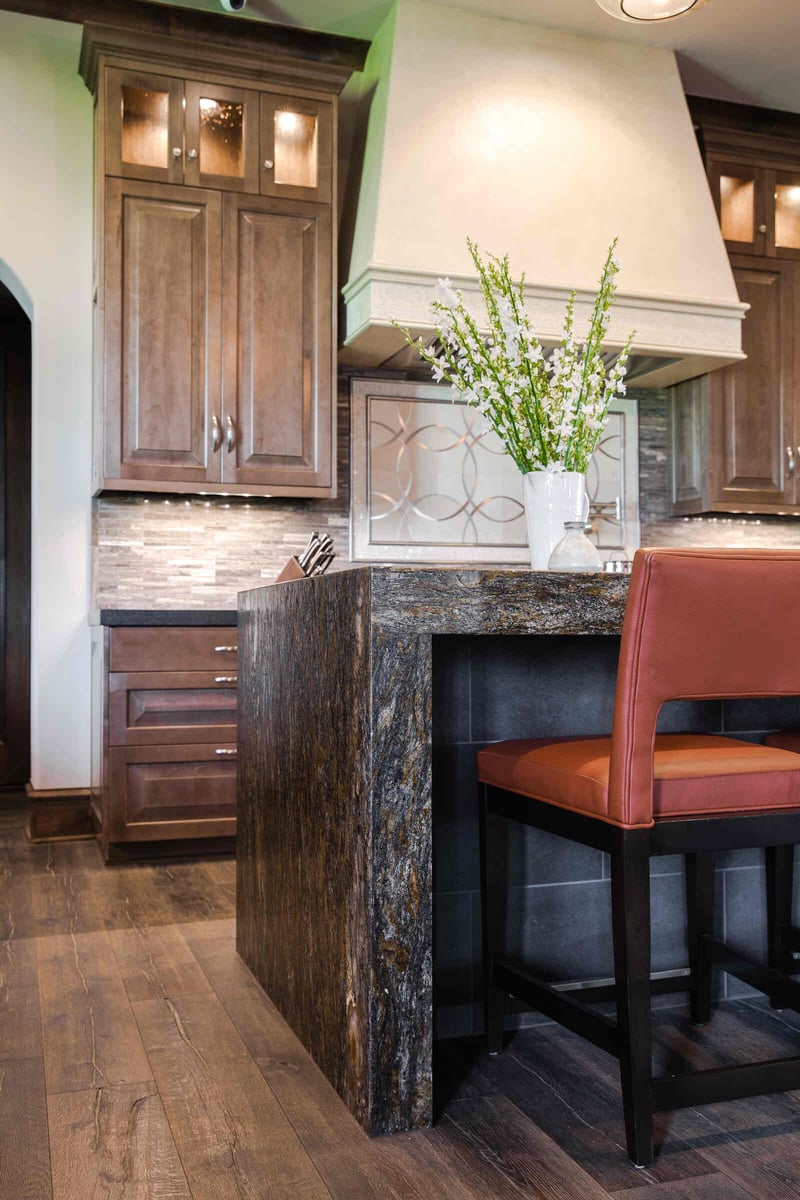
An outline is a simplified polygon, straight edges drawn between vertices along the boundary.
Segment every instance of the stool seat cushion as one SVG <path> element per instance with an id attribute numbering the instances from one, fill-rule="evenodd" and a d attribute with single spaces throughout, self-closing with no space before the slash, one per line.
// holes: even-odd
<path id="1" fill-rule="evenodd" d="M 787 750 L 714 735 L 673 734 L 655 736 L 653 818 L 800 807 L 800 759 Z M 518 739 L 491 744 L 481 749 L 477 756 L 479 777 L 481 782 L 591 816 L 608 819 L 608 789 L 611 737 L 556 739 Z"/>

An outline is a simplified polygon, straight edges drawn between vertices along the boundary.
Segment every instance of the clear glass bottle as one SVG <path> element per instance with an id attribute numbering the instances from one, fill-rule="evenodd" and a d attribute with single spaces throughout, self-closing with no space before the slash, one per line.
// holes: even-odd
<path id="1" fill-rule="evenodd" d="M 586 535 L 584 521 L 569 521 L 564 523 L 565 534 L 553 550 L 548 562 L 548 570 L 570 572 L 598 572 L 602 570 L 602 563 L 597 549 Z"/>

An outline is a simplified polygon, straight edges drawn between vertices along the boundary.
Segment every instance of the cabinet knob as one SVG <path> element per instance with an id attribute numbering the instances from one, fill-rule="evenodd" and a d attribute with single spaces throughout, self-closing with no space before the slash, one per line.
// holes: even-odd
<path id="1" fill-rule="evenodd" d="M 759 225 L 758 230 L 759 233 L 764 234 L 767 232 L 767 225 L 763 223 Z"/>
<path id="2" fill-rule="evenodd" d="M 172 154 L 173 158 L 178 159 L 182 156 L 182 149 L 179 147 L 172 147 Z"/>
<path id="3" fill-rule="evenodd" d="M 264 170 L 271 170 L 274 164 L 273 160 L 267 159 L 264 162 Z"/>
<path id="4" fill-rule="evenodd" d="M 187 157 L 191 160 L 194 160 L 198 158 L 198 153 L 197 149 L 189 149 Z"/>

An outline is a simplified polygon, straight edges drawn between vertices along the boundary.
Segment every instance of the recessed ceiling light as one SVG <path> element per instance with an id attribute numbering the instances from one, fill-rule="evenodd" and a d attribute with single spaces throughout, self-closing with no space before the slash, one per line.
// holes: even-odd
<path id="1" fill-rule="evenodd" d="M 672 19 L 696 10 L 707 4 L 709 0 L 595 0 L 600 7 L 618 19 L 630 22 L 662 21 Z"/>

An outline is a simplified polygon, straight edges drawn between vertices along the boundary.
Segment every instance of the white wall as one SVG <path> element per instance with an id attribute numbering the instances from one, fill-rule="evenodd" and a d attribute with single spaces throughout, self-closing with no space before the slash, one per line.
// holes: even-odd
<path id="1" fill-rule="evenodd" d="M 92 99 L 77 73 L 80 27 L 0 11 L 0 252 L 0 278 L 17 295 L 32 318 L 33 359 L 32 544 L 32 784 L 37 789 L 88 787 L 90 710 L 89 681 L 90 647 L 88 626 L 90 563 L 92 260 Z"/>

